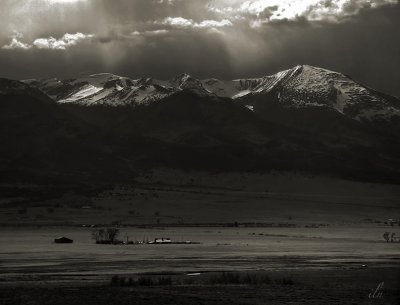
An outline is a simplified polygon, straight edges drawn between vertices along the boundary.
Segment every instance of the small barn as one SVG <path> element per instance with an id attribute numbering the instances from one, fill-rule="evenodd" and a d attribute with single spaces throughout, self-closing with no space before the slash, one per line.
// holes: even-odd
<path id="1" fill-rule="evenodd" d="M 54 243 L 61 244 L 68 244 L 73 243 L 73 240 L 66 237 L 58 237 L 60 238 L 56 238 L 54 239 Z"/>

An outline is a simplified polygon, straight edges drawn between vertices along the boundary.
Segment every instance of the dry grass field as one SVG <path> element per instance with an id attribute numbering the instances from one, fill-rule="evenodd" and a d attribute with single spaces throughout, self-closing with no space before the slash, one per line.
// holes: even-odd
<path id="1" fill-rule="evenodd" d="M 127 304 L 133 300 L 138 304 L 388 304 L 398 304 L 400 242 L 386 243 L 382 234 L 388 230 L 400 238 L 400 226 L 388 224 L 387 219 L 400 218 L 399 186 L 361 183 L 339 180 L 287 175 L 250 176 L 230 175 L 205 177 L 159 171 L 150 174 L 129 185 L 121 185 L 86 195 L 70 194 L 29 202 L 16 198 L 3 199 L 0 209 L 0 304 L 65 304 L 66 299 L 71 304 Z M 92 230 L 111 225 L 119 226 L 121 240 L 140 242 L 160 237 L 168 237 L 177 242 L 190 240 L 199 244 L 152 245 L 148 244 L 118 245 L 97 245 L 91 238 Z M 151 287 L 110 287 L 110 280 L 116 276 L 135 279 L 145 276 L 154 278 L 167 277 L 172 280 L 167 287 L 155 285 Z M 243 275 L 257 273 L 271 277 L 271 283 L 257 285 L 239 282 L 215 284 L 211 279 L 225 272 Z M 385 284 L 385 299 L 370 299 L 368 293 L 383 281 Z M 54 244 L 53 239 L 64 235 L 74 240 L 74 244 Z M 288 286 L 281 280 L 290 279 Z M 217 287 L 210 293 L 210 285 Z"/>

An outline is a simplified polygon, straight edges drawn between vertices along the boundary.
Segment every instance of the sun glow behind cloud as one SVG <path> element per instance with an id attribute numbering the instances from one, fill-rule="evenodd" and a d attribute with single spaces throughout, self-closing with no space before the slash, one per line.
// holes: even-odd
<path id="1" fill-rule="evenodd" d="M 27 71 L 34 77 L 41 75 L 55 75 L 72 76 L 72 72 L 89 71 L 112 71 L 117 74 L 166 78 L 183 71 L 207 77 L 211 75 L 227 78 L 268 74 L 301 63 L 321 66 L 355 75 L 366 75 L 364 82 L 374 82 L 376 71 L 392 70 L 376 81 L 378 87 L 398 95 L 398 72 L 395 68 L 399 66 L 398 45 L 398 36 L 400 5 L 397 0 L 182 0 L 0 0 L 0 63 L 2 75 L 12 78 L 27 77 Z M 371 58 L 380 58 L 371 63 Z"/>
<path id="2" fill-rule="evenodd" d="M 52 4 L 61 3 L 72 3 L 83 2 L 87 0 L 45 0 L 48 2 Z"/>
<path id="3" fill-rule="evenodd" d="M 235 18 L 233 19 L 248 18 L 251 16 L 259 22 L 266 22 L 284 20 L 295 20 L 299 18 L 303 18 L 309 21 L 338 21 L 345 17 L 353 16 L 359 13 L 362 8 L 376 8 L 385 5 L 397 4 L 399 0 L 253 0 L 243 1 L 215 0 L 210 2 L 209 6 L 209 10 L 222 15 L 226 18 Z"/>
<path id="4" fill-rule="evenodd" d="M 65 50 L 70 47 L 74 46 L 85 41 L 92 39 L 94 35 L 90 34 L 86 34 L 80 33 L 71 34 L 67 33 L 58 39 L 53 37 L 41 38 L 35 39 L 32 44 L 27 43 L 22 41 L 24 35 L 18 32 L 14 32 L 10 37 L 12 41 L 7 45 L 5 45 L 1 48 L 8 50 L 17 49 L 28 50 L 32 48 L 42 49 L 61 50 Z"/>

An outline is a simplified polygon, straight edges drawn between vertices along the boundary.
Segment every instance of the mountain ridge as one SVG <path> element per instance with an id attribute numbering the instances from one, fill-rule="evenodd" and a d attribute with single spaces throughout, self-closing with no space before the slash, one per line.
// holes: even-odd
<path id="1" fill-rule="evenodd" d="M 86 106 L 100 105 L 111 106 L 121 106 L 128 105 L 135 106 L 159 101 L 182 90 L 190 90 L 202 95 L 213 95 L 234 100 L 244 100 L 261 95 L 274 95 L 277 100 L 286 107 L 327 107 L 353 119 L 361 121 L 389 120 L 393 117 L 400 117 L 400 99 L 379 92 L 363 85 L 343 74 L 325 69 L 308 65 L 298 65 L 292 68 L 282 71 L 272 75 L 259 78 L 253 78 L 229 80 L 221 80 L 213 78 L 200 80 L 184 73 L 165 81 L 151 78 L 132 79 L 108 73 L 93 74 L 83 78 L 62 80 L 54 79 L 28 80 L 23 82 L 41 90 L 60 103 L 75 103 Z M 254 110 L 255 105 L 250 102 L 246 106 L 250 109 Z"/>
<path id="2" fill-rule="evenodd" d="M 59 80 L 52 79 L 20 81 L 0 80 L 1 138 L 4 144 L 0 150 L 1 170 L 5 179 L 18 179 L 24 176 L 56 176 L 95 179 L 132 179 L 137 171 L 157 167 L 171 167 L 185 170 L 224 171 L 251 171 L 260 172 L 274 170 L 291 171 L 342 177 L 350 179 L 400 182 L 400 120 L 397 113 L 399 103 L 397 99 L 358 84 L 343 74 L 316 67 L 302 65 L 261 78 L 226 81 L 215 79 L 198 80 L 184 73 L 168 81 L 144 78 L 134 80 L 108 73 L 96 74 L 76 79 Z M 361 117 L 367 111 L 375 111 L 373 116 Z"/>

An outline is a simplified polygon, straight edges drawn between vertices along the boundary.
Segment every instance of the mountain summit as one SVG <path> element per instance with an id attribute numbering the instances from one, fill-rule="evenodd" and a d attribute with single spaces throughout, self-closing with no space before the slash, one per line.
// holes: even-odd
<path id="1" fill-rule="evenodd" d="M 307 65 L 299 65 L 290 69 L 279 72 L 273 75 L 256 78 L 229 80 L 220 80 L 215 78 L 200 80 L 184 73 L 166 81 L 149 78 L 132 79 L 107 73 L 97 74 L 79 78 L 62 80 L 54 79 L 28 80 L 24 82 L 41 90 L 59 103 L 71 103 L 89 106 L 97 105 L 116 106 L 135 106 L 159 101 L 180 91 L 189 90 L 201 95 L 211 95 L 247 103 L 248 108 L 257 111 L 261 99 L 278 102 L 282 107 L 291 108 L 314 108 L 318 107 L 332 110 L 352 119 L 362 121 L 389 120 L 400 117 L 400 103 L 398 99 L 378 92 L 359 83 L 341 73 Z"/>
<path id="2" fill-rule="evenodd" d="M 71 79 L 43 79 L 22 81 L 0 80 L 0 139 L 3 144 L 0 150 L 0 171 L 5 179 L 20 179 L 24 177 L 82 177 L 82 171 L 90 179 L 129 179 L 138 171 L 160 166 L 209 171 L 259 171 L 279 170 L 338 176 L 352 179 L 400 182 L 400 100 L 364 86 L 343 74 L 312 66 L 300 65 L 266 77 L 223 80 L 212 78 L 200 80 L 185 73 L 168 80 L 149 78 L 132 79 L 108 73 L 97 74 Z"/>

